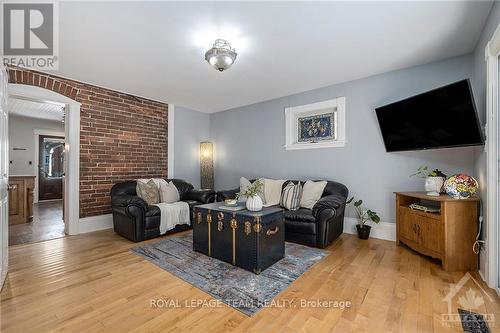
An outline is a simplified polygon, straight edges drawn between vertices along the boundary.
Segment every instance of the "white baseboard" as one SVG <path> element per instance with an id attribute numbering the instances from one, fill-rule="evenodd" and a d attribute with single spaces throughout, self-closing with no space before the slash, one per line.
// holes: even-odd
<path id="1" fill-rule="evenodd" d="M 388 222 L 380 222 L 377 224 L 371 224 L 372 228 L 370 233 L 370 237 L 375 238 L 386 240 L 395 241 L 396 239 L 396 224 Z M 358 219 L 350 217 L 344 217 L 344 233 L 353 234 L 357 234 L 356 226 L 358 223 Z"/>
<path id="2" fill-rule="evenodd" d="M 79 219 L 79 226 L 78 230 L 80 234 L 101 230 L 109 229 L 113 227 L 112 214 L 105 214 L 107 215 L 93 216 Z M 372 226 L 370 237 L 386 240 L 395 241 L 396 239 L 396 224 L 388 222 L 381 222 L 378 224 Z M 344 233 L 357 234 L 356 228 L 356 224 L 358 224 L 358 219 L 350 217 L 345 217 L 344 222 Z"/>
<path id="3" fill-rule="evenodd" d="M 79 234 L 91 232 L 101 230 L 109 229 L 113 227 L 112 214 L 105 214 L 107 215 L 102 215 L 83 218 L 79 218 L 78 229 Z"/>

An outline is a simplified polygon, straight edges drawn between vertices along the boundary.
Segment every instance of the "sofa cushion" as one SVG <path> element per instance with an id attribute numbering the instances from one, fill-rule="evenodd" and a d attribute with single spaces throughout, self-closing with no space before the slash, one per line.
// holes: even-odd
<path id="1" fill-rule="evenodd" d="M 137 182 L 137 188 L 136 186 L 137 195 L 145 201 L 150 205 L 155 204 L 160 202 L 160 194 L 158 188 L 153 179 L 147 180 L 139 179 Z"/>
<path id="2" fill-rule="evenodd" d="M 316 224 L 315 222 L 307 221 L 297 221 L 285 219 L 285 228 L 286 232 L 296 233 L 303 234 L 316 234 Z"/>
<path id="3" fill-rule="evenodd" d="M 307 222 L 315 222 L 315 218 L 312 213 L 312 210 L 303 208 L 293 211 L 284 211 L 284 216 L 286 220 L 296 221 Z"/>
<path id="4" fill-rule="evenodd" d="M 316 202 L 321 198 L 327 183 L 326 181 L 321 181 L 315 182 L 307 180 L 303 187 L 303 190 L 300 202 L 300 207 L 305 208 L 312 209 Z"/>
<path id="5" fill-rule="evenodd" d="M 300 183 L 294 184 L 290 182 L 287 186 L 283 189 L 280 202 L 280 206 L 286 209 L 292 211 L 297 211 L 300 207 L 300 200 L 302 193 L 302 187 Z"/>
<path id="6" fill-rule="evenodd" d="M 160 214 L 157 215 L 151 216 L 146 216 L 145 219 L 145 226 L 144 226 L 146 230 L 151 229 L 158 229 L 159 232 L 160 220 Z"/>
<path id="7" fill-rule="evenodd" d="M 202 203 L 202 202 L 194 200 L 182 200 L 187 203 L 188 203 L 188 204 L 191 210 L 194 206 L 198 205 L 201 205 Z"/>
<path id="8" fill-rule="evenodd" d="M 180 199 L 180 195 L 178 190 L 172 181 L 170 182 L 166 182 L 166 181 L 162 179 L 159 185 L 160 199 L 162 203 L 174 203 L 179 201 Z"/>
<path id="9" fill-rule="evenodd" d="M 277 180 L 264 178 L 263 180 L 264 188 L 265 206 L 267 207 L 277 205 L 279 205 L 281 197 L 282 190 L 283 184 L 286 180 Z"/>
<path id="10" fill-rule="evenodd" d="M 147 217 L 152 216 L 159 216 L 161 212 L 159 207 L 154 205 L 150 205 L 149 207 L 148 205 L 148 209 L 145 213 L 146 218 Z"/>

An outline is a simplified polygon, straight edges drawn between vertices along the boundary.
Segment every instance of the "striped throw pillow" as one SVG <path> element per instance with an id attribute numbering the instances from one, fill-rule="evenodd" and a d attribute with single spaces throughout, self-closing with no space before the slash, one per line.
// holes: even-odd
<path id="1" fill-rule="evenodd" d="M 286 185 L 282 192 L 280 203 L 280 206 L 288 210 L 294 211 L 300 209 L 300 202 L 302 194 L 302 187 L 300 183 L 294 184 L 291 182 Z"/>

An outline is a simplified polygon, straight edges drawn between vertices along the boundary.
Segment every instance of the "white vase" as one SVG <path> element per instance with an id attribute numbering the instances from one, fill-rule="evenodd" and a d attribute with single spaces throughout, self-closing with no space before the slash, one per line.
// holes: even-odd
<path id="1" fill-rule="evenodd" d="M 263 204 L 262 199 L 257 195 L 254 196 L 249 198 L 247 198 L 246 204 L 246 208 L 250 211 L 258 211 L 262 210 Z"/>
<path id="2" fill-rule="evenodd" d="M 442 177 L 426 177 L 425 182 L 425 190 L 427 195 L 430 196 L 439 196 L 443 186 L 444 182 L 444 178 Z"/>

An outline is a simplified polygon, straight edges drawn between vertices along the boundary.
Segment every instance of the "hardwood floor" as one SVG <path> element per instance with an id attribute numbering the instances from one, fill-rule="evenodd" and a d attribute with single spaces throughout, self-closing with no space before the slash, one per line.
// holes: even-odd
<path id="1" fill-rule="evenodd" d="M 31 243 L 58 238 L 65 236 L 64 229 L 64 225 L 62 213 L 63 207 L 62 209 L 63 201 L 61 200 L 57 200 L 53 201 L 41 201 L 33 205 L 33 222 L 11 225 L 9 225 L 9 246 L 14 245 Z"/>
<path id="2" fill-rule="evenodd" d="M 314 266 L 275 298 L 276 302 L 293 301 L 294 307 L 263 309 L 251 318 L 229 307 L 186 306 L 193 300 L 210 301 L 212 297 L 130 252 L 129 248 L 136 245 L 108 231 L 99 232 L 10 247 L 10 271 L 1 296 L 1 332 L 178 332 L 182 331 L 203 332 L 450 332 L 461 331 L 459 322 L 443 325 L 442 314 L 448 313 L 448 305 L 443 300 L 450 290 L 450 283 L 466 282 L 451 301 L 452 312 L 471 303 L 475 307 L 474 311 L 496 317 L 488 324 L 494 333 L 500 326 L 500 301 L 496 294 L 482 283 L 477 273 L 472 274 L 473 279 L 462 279 L 465 274 L 444 272 L 437 263 L 404 247 L 397 247 L 394 242 L 372 239 L 363 242 L 352 235 L 343 234 L 328 250 L 332 253 Z M 300 307 L 301 303 L 316 300 L 352 302 L 352 306 L 344 308 Z M 181 306 L 177 308 L 165 307 L 151 307 L 151 300 L 177 300 Z"/>

